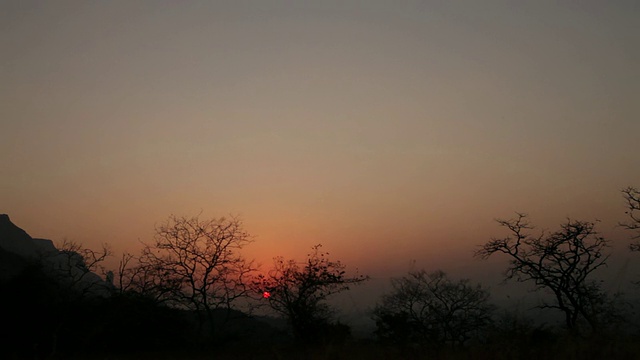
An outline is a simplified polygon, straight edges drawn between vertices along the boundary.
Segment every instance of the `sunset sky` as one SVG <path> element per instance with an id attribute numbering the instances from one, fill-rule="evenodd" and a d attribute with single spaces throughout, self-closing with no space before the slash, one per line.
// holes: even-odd
<path id="1" fill-rule="evenodd" d="M 171 215 L 213 217 L 238 214 L 255 240 L 245 253 L 268 266 L 273 256 L 302 257 L 316 243 L 352 268 L 380 277 L 403 273 L 414 259 L 419 267 L 457 269 L 472 263 L 475 246 L 502 234 L 493 219 L 513 217 L 515 211 L 527 212 L 539 227 L 552 229 L 568 217 L 588 220 L 601 219 L 600 230 L 626 244 L 615 224 L 625 216 L 621 188 L 640 185 L 640 1 L 12 1 L 0 2 L 0 210 L 34 237 L 74 240 L 92 248 L 106 241 L 115 252 L 135 251 L 153 236 L 154 226 Z"/>

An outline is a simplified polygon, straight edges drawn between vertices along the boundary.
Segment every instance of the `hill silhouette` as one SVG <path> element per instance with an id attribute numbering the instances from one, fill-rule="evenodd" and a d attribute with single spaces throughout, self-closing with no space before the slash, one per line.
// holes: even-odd
<path id="1" fill-rule="evenodd" d="M 0 248 L 8 252 L 10 252 L 26 258 L 36 258 L 43 255 L 48 255 L 57 251 L 51 240 L 45 239 L 34 239 L 25 231 L 11 222 L 10 217 L 6 214 L 0 214 Z"/>
<path id="2" fill-rule="evenodd" d="M 51 240 L 33 238 L 27 232 L 11 222 L 8 214 L 0 214 L 0 290 L 3 295 L 0 299 L 0 316 L 3 320 L 3 325 L 0 329 L 0 358 L 93 358 L 109 354 L 120 356 L 135 354 L 154 354 L 158 352 L 178 354 L 183 357 L 218 344 L 201 343 L 201 335 L 195 331 L 196 316 L 193 311 L 168 307 L 140 293 L 116 291 L 112 284 L 103 280 L 99 275 L 86 268 L 81 254 L 63 249 L 57 249 Z M 226 347 L 239 343 L 257 345 L 275 341 L 287 341 L 287 335 L 273 326 L 279 323 L 267 317 L 257 318 L 234 309 L 221 309 L 213 312 L 217 323 L 229 323 L 218 337 Z"/>
<path id="3" fill-rule="evenodd" d="M 69 249 L 57 249 L 52 240 L 31 237 L 27 232 L 11 222 L 8 214 L 0 214 L 0 259 L 3 264 L 0 268 L 0 279 L 10 279 L 30 264 L 39 264 L 52 277 L 56 277 L 59 281 L 64 282 L 78 290 L 89 291 L 97 295 L 106 295 L 106 290 L 109 285 L 97 274 L 86 268 L 81 254 Z"/>
<path id="4" fill-rule="evenodd" d="M 11 222 L 10 217 L 6 214 L 0 214 L 0 280 L 8 280 L 18 275 L 31 263 L 40 259 L 44 256 L 56 254 L 57 250 L 51 240 L 43 239 L 34 239 L 25 231 Z"/>
<path id="5" fill-rule="evenodd" d="M 84 257 L 81 247 L 57 248 L 51 240 L 33 238 L 24 230 L 12 223 L 8 215 L 2 214 L 0 218 L 0 317 L 0 359 L 207 359 L 394 359 L 398 358 L 423 359 L 431 358 L 552 359 L 576 358 L 589 359 L 618 359 L 639 358 L 640 350 L 636 341 L 638 332 L 633 311 L 625 314 L 625 321 L 619 323 L 611 316 L 611 326 L 590 337 L 575 336 L 559 327 L 534 321 L 523 314 L 501 310 L 488 320 L 489 324 L 470 341 L 448 346 L 419 341 L 412 334 L 417 324 L 406 321 L 405 313 L 391 314 L 376 322 L 376 338 L 353 338 L 348 325 L 339 324 L 327 328 L 330 332 L 314 343 L 298 344 L 292 336 L 286 320 L 249 314 L 232 307 L 220 307 L 211 312 L 215 326 L 203 327 L 199 320 L 203 314 L 201 310 L 168 304 L 143 291 L 120 289 L 101 277 Z M 380 329 L 391 329 L 384 334 Z"/>

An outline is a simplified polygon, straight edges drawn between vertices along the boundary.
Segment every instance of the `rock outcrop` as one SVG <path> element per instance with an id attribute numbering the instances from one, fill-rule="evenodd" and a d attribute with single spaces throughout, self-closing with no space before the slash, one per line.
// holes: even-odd
<path id="1" fill-rule="evenodd" d="M 32 238 L 28 233 L 11 222 L 8 214 L 0 214 L 0 280 L 5 280 L 17 275 L 29 265 L 38 264 L 44 272 L 61 284 L 85 293 L 90 292 L 96 294 L 104 295 L 108 293 L 109 286 L 101 277 L 87 269 L 81 255 L 72 251 L 61 251 L 55 247 L 52 241 L 47 239 Z"/>
<path id="2" fill-rule="evenodd" d="M 13 224 L 7 214 L 0 214 L 0 248 L 6 251 L 31 259 L 36 259 L 47 253 L 57 251 L 51 240 L 41 239 L 34 239 L 30 236 L 24 230 Z"/>

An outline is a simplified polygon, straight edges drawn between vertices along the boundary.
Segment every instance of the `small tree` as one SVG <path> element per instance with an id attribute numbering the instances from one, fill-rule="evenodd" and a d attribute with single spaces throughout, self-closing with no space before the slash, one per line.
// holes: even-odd
<path id="1" fill-rule="evenodd" d="M 376 306 L 373 312 L 373 317 L 377 325 L 377 335 L 383 340 L 388 340 L 399 345 L 413 343 L 424 345 L 433 345 L 437 347 L 447 344 L 452 346 L 462 345 L 476 333 L 490 323 L 493 306 L 488 303 L 489 293 L 479 285 L 471 285 L 469 279 L 464 279 L 457 281 L 451 281 L 443 271 L 437 271 L 430 273 L 423 270 L 415 272 L 411 272 L 406 276 L 392 280 L 392 292 L 383 296 L 381 303 Z"/>
<path id="2" fill-rule="evenodd" d="M 224 219 L 200 220 L 197 216 L 192 218 L 172 216 L 166 222 L 157 227 L 153 244 L 145 246 L 139 259 L 139 265 L 128 270 L 125 264 L 131 260 L 130 256 L 124 255 L 119 272 L 121 276 L 119 282 L 172 306 L 193 310 L 198 314 L 200 332 L 207 323 L 209 332 L 213 337 L 216 318 L 214 312 L 218 309 L 230 309 L 236 300 L 249 295 L 250 287 L 250 276 L 255 269 L 253 261 L 248 261 L 239 254 L 240 250 L 252 241 L 248 233 L 243 230 L 242 223 L 238 218 Z"/>
<path id="3" fill-rule="evenodd" d="M 500 225 L 508 229 L 512 235 L 499 239 L 493 239 L 485 244 L 476 252 L 476 256 L 485 259 L 496 253 L 506 254 L 510 259 L 509 265 L 506 271 L 506 279 L 515 279 L 521 282 L 532 282 L 536 289 L 546 289 L 554 295 L 554 302 L 545 303 L 540 307 L 557 309 L 564 313 L 566 326 L 569 330 L 579 333 L 581 321 L 585 320 L 591 331 L 597 331 L 601 322 L 598 314 L 605 313 L 603 309 L 610 304 L 608 297 L 592 278 L 593 272 L 606 264 L 609 256 L 606 252 L 609 243 L 595 231 L 595 223 L 570 220 L 561 226 L 560 230 L 552 233 L 533 236 L 528 233 L 532 228 L 524 214 L 518 214 L 517 219 L 507 220 L 496 220 Z"/>
<path id="4" fill-rule="evenodd" d="M 34 285 L 37 286 L 55 284 L 55 290 L 50 288 L 46 294 L 46 307 L 53 314 L 46 325 L 50 326 L 49 357 L 54 357 L 58 351 L 59 346 L 68 338 L 70 332 L 69 328 L 80 322 L 78 316 L 83 313 L 85 306 L 94 300 L 108 296 L 112 289 L 111 284 L 100 277 L 99 273 L 104 274 L 103 262 L 112 254 L 109 248 L 105 243 L 100 250 L 94 250 L 84 247 L 80 244 L 69 240 L 64 240 L 55 250 L 42 253 L 38 266 L 40 271 L 52 281 Z"/>
<path id="5" fill-rule="evenodd" d="M 282 257 L 274 258 L 274 267 L 267 276 L 261 275 L 256 279 L 256 288 L 263 293 L 273 310 L 284 316 L 289 322 L 296 340 L 305 342 L 320 339 L 323 331 L 329 325 L 331 316 L 331 308 L 326 302 L 327 298 L 332 295 L 349 289 L 350 285 L 357 284 L 365 281 L 367 277 L 360 275 L 350 277 L 346 275 L 345 267 L 340 261 L 332 261 L 328 259 L 328 253 L 320 252 L 321 245 L 315 245 L 304 264 L 300 264 L 292 260 L 285 261 Z"/>
<path id="6" fill-rule="evenodd" d="M 47 271 L 56 278 L 58 282 L 69 290 L 69 294 L 74 294 L 81 297 L 95 295 L 107 295 L 111 290 L 111 284 L 101 278 L 99 274 L 105 274 L 103 263 L 112 253 L 108 245 L 103 244 L 100 250 L 94 250 L 84 247 L 80 244 L 69 240 L 64 240 L 59 246 L 58 252 L 50 254 L 44 259 L 43 264 L 49 267 Z"/>
<path id="7" fill-rule="evenodd" d="M 627 209 L 626 213 L 630 219 L 626 222 L 621 222 L 620 225 L 621 226 L 636 233 L 632 237 L 632 239 L 640 239 L 640 190 L 633 187 L 629 187 L 622 190 L 623 195 L 627 203 Z M 630 249 L 633 251 L 640 251 L 640 242 L 636 242 L 630 245 Z"/>

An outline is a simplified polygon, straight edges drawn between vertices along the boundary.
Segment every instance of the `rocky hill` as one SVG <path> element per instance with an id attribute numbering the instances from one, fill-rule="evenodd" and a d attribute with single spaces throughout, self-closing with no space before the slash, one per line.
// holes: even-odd
<path id="1" fill-rule="evenodd" d="M 36 259 L 56 252 L 57 250 L 50 239 L 34 239 L 23 230 L 11 222 L 10 217 L 6 214 L 0 214 L 0 247 L 4 250 L 27 258 Z"/>
<path id="2" fill-rule="evenodd" d="M 51 240 L 33 238 L 25 231 L 11 222 L 8 214 L 0 214 L 0 280 L 8 280 L 18 275 L 26 268 L 31 265 L 41 266 L 44 271 L 57 281 L 84 292 L 90 289 L 97 294 L 104 294 L 109 285 L 102 280 L 102 278 L 85 267 L 82 256 L 74 252 L 58 250 Z"/>

